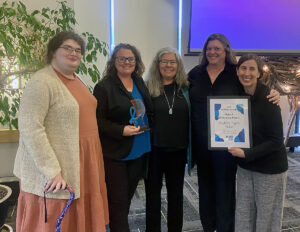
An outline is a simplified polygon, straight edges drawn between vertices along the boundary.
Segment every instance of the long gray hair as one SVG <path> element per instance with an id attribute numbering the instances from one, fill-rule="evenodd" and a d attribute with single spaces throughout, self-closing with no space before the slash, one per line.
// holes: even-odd
<path id="1" fill-rule="evenodd" d="M 235 56 L 234 56 L 232 48 L 228 39 L 222 34 L 218 33 L 214 33 L 209 36 L 205 42 L 203 48 L 203 53 L 202 51 L 203 56 L 200 62 L 200 65 L 203 66 L 207 66 L 208 62 L 206 55 L 207 47 L 209 42 L 215 40 L 217 40 L 222 43 L 226 53 L 226 63 L 233 65 L 237 64 L 237 61 Z"/>
<path id="2" fill-rule="evenodd" d="M 152 97 L 156 97 L 162 94 L 163 94 L 163 86 L 162 77 L 160 72 L 160 68 L 159 64 L 163 55 L 167 54 L 172 53 L 175 55 L 177 63 L 177 72 L 175 77 L 175 81 L 179 87 L 178 90 L 189 85 L 189 83 L 187 79 L 187 76 L 185 72 L 182 60 L 176 49 L 170 47 L 166 47 L 161 49 L 160 49 L 155 56 L 150 67 L 150 69 L 146 79 L 147 79 L 147 86 Z"/>

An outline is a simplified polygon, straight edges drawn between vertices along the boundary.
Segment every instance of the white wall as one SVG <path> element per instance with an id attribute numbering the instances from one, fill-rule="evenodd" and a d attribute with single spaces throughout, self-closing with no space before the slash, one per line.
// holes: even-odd
<path id="1" fill-rule="evenodd" d="M 0 143 L 0 179 L 3 177 L 12 177 L 13 175 L 13 169 L 14 161 L 18 146 L 18 143 Z"/>
<path id="2" fill-rule="evenodd" d="M 177 44 L 177 13 L 178 5 L 177 0 L 123 0 L 115 0 L 115 38 L 116 44 L 123 42 L 133 44 L 140 50 L 144 64 L 148 67 L 157 51 L 162 47 L 171 46 L 176 48 Z"/>
<path id="3" fill-rule="evenodd" d="M 53 9 L 58 6 L 57 1 L 50 0 L 25 0 L 27 1 L 23 1 L 23 2 L 26 6 L 28 10 L 32 9 L 36 10 L 36 9 L 40 10 L 39 9 L 50 7 L 48 8 Z M 68 3 L 66 4 L 72 8 L 73 8 L 74 0 L 64 0 Z"/>
<path id="4" fill-rule="evenodd" d="M 142 58 L 147 70 L 156 52 L 161 48 L 167 46 L 177 47 L 177 10 L 178 12 L 177 0 L 114 0 L 115 10 L 115 44 L 122 43 L 129 43 L 137 47 L 137 48 L 141 53 Z M 79 32 L 88 31 L 93 33 L 102 40 L 109 43 L 109 0 L 88 0 L 84 1 L 80 0 L 74 0 L 74 8 L 79 25 L 76 28 Z M 100 70 L 103 71 L 106 60 L 101 58 L 98 64 Z"/>
<path id="5" fill-rule="evenodd" d="M 74 0 L 74 9 L 76 18 L 78 22 L 78 25 L 76 25 L 76 30 L 78 33 L 87 32 L 91 33 L 99 39 L 105 42 L 109 45 L 109 0 Z M 99 56 L 96 64 L 101 74 L 104 70 L 105 65 L 108 58 L 109 57 Z M 94 84 L 89 78 L 83 77 L 85 82 L 91 86 Z"/>

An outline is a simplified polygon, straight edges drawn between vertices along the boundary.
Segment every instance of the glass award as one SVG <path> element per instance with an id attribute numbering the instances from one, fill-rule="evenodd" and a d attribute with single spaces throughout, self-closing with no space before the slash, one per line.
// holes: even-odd
<path id="1" fill-rule="evenodd" d="M 134 99 L 130 101 L 132 105 L 130 108 L 130 114 L 131 118 L 129 121 L 130 124 L 132 124 L 136 126 L 140 126 L 140 130 L 143 131 L 151 129 L 147 126 L 146 125 L 144 121 L 145 109 L 145 107 L 141 99 Z"/>

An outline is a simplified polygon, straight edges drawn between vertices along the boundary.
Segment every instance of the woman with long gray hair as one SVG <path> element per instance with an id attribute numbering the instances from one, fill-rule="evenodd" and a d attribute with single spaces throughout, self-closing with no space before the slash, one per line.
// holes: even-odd
<path id="1" fill-rule="evenodd" d="M 152 152 L 150 156 L 149 163 L 148 179 L 146 181 L 146 231 L 151 232 L 161 231 L 161 219 L 160 215 L 161 203 L 161 192 L 163 177 L 164 174 L 165 178 L 167 191 L 168 211 L 168 231 L 177 232 L 182 231 L 183 217 L 183 188 L 185 168 L 187 161 L 190 161 L 189 137 L 190 131 L 190 106 L 188 92 L 188 82 L 181 58 L 175 49 L 167 47 L 159 50 L 154 58 L 150 68 L 147 85 L 152 99 L 154 112 L 154 117 L 152 133 Z"/>

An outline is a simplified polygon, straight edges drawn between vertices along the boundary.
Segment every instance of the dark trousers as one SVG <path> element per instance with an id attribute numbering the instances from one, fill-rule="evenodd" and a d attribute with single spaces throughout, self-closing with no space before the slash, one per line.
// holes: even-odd
<path id="1" fill-rule="evenodd" d="M 167 152 L 162 149 L 160 149 L 153 147 L 149 160 L 149 164 L 148 177 L 146 181 L 146 232 L 161 232 L 161 194 L 163 175 L 165 175 L 166 186 L 167 190 L 168 212 L 167 221 L 168 219 L 168 232 L 182 232 L 183 216 L 183 189 L 186 158 L 187 154 L 185 149 L 173 152 Z"/>
<path id="2" fill-rule="evenodd" d="M 130 232 L 128 221 L 128 217 L 131 201 L 134 194 L 139 181 L 144 175 L 146 168 L 146 155 L 144 155 L 139 158 L 134 160 L 124 161 L 118 161 L 104 158 L 105 173 L 107 190 L 109 211 L 109 222 L 110 232 Z"/>
<path id="3" fill-rule="evenodd" d="M 197 158 L 198 185 L 199 187 L 199 207 L 201 223 L 205 232 L 210 232 L 216 230 L 219 232 L 234 232 L 235 201 L 235 197 L 236 187 L 235 189 L 236 173 L 237 167 L 235 158 L 226 151 L 206 151 L 199 154 Z"/>

